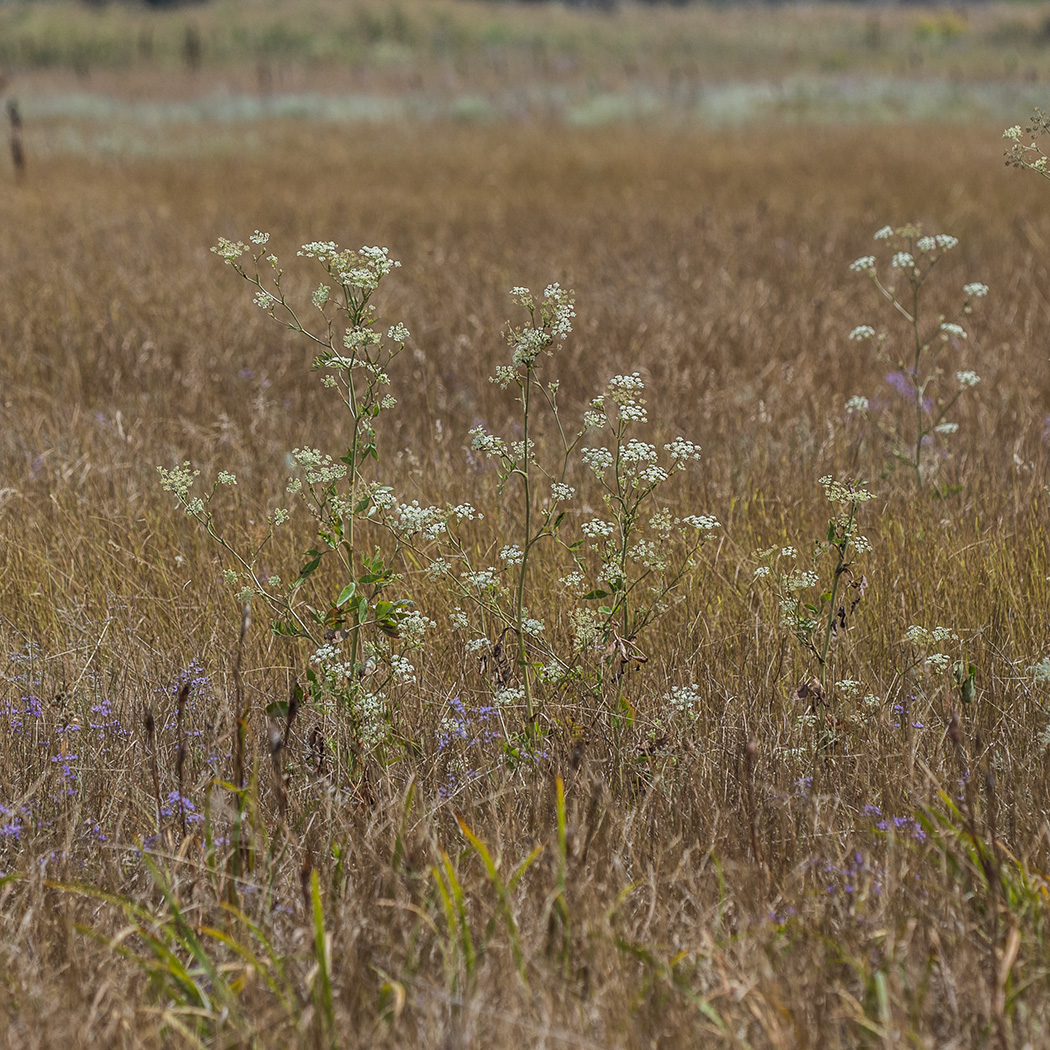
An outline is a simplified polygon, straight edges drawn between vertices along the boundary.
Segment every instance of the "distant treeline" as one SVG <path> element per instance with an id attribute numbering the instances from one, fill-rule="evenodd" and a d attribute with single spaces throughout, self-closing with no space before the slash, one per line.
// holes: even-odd
<path id="1" fill-rule="evenodd" d="M 808 0 L 486 0 L 492 4 L 537 6 L 556 3 L 568 7 L 613 10 L 621 6 L 638 5 L 673 7 L 698 6 L 717 7 L 748 6 L 789 6 L 794 3 L 802 3 Z M 943 0 L 825 0 L 829 3 L 845 3 L 860 7 L 883 7 L 887 6 L 940 7 L 946 6 Z M 980 6 L 988 0 L 953 0 L 950 7 Z"/>
<path id="2" fill-rule="evenodd" d="M 805 0 L 486 0 L 492 4 L 537 6 L 557 3 L 567 7 L 612 10 L 631 4 L 672 7 L 697 6 L 722 7 L 767 5 L 772 6 L 785 6 Z M 197 6 L 207 4 L 210 0 L 132 0 L 135 3 L 154 8 L 169 8 L 181 6 Z M 827 2 L 848 3 L 858 7 L 901 6 L 901 0 L 827 0 Z M 943 0 L 902 0 L 907 6 L 943 6 Z M 988 0 L 953 0 L 952 7 L 983 4 Z M 88 6 L 104 6 L 115 0 L 81 0 Z"/>

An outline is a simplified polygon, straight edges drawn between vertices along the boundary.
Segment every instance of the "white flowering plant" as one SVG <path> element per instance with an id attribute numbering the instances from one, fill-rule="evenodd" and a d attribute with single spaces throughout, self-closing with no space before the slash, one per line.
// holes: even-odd
<path id="1" fill-rule="evenodd" d="M 759 563 L 753 572 L 754 585 L 770 589 L 777 603 L 780 627 L 788 631 L 801 647 L 817 664 L 818 695 L 826 697 L 831 683 L 829 659 L 833 642 L 851 629 L 855 612 L 867 592 L 868 580 L 856 561 L 871 552 L 872 544 L 859 530 L 858 510 L 874 498 L 863 482 L 837 480 L 829 475 L 818 480 L 834 512 L 821 539 L 812 546 L 810 559 L 801 561 L 796 546 L 775 546 L 757 551 L 755 556 Z M 818 707 L 816 714 L 823 730 L 823 716 Z"/>
<path id="2" fill-rule="evenodd" d="M 1050 134 L 1050 116 L 1039 109 L 1035 109 L 1026 126 L 1014 125 L 1004 131 L 1003 138 L 1011 143 L 1005 153 L 1007 166 L 1031 170 L 1045 178 L 1050 179 L 1050 161 L 1037 140 Z"/>
<path id="3" fill-rule="evenodd" d="M 534 667 L 559 666 L 544 638 L 547 624 L 529 612 L 529 569 L 538 545 L 555 540 L 564 546 L 558 535 L 576 490 L 566 482 L 570 459 L 583 437 L 583 429 L 571 434 L 563 425 L 558 398 L 559 382 L 545 380 L 544 363 L 566 342 L 575 314 L 573 293 L 554 282 L 538 298 L 522 286 L 512 290 L 511 296 L 529 315 L 525 325 L 507 325 L 506 338 L 511 351 L 510 363 L 498 366 L 490 381 L 502 389 L 514 388 L 519 409 L 520 440 L 507 440 L 478 425 L 470 431 L 472 452 L 495 464 L 498 495 L 511 504 L 515 485 L 521 510 L 517 535 L 501 544 L 494 564 L 479 564 L 461 530 L 463 523 L 483 517 L 471 505 L 425 507 L 395 503 L 384 519 L 404 546 L 426 559 L 428 578 L 445 583 L 456 598 L 455 625 L 474 636 L 467 646 L 487 666 L 500 708 L 521 700 L 530 735 L 536 722 Z M 548 414 L 559 440 L 549 459 L 543 457 L 534 439 L 541 410 Z M 511 663 L 520 669 L 520 687 L 510 687 Z M 508 652 L 507 636 L 514 638 Z"/>
<path id="4" fill-rule="evenodd" d="M 648 421 L 642 378 L 638 372 L 612 377 L 604 393 L 594 399 L 585 415 L 589 445 L 581 450 L 581 458 L 594 475 L 605 511 L 603 517 L 582 522 L 583 544 L 575 548 L 580 577 L 591 582 L 582 600 L 598 603 L 591 627 L 606 655 L 619 663 L 615 678 L 637 657 L 636 641 L 641 632 L 667 608 L 668 599 L 686 574 L 696 567 L 696 557 L 702 546 L 721 526 L 711 514 L 676 516 L 660 500 L 660 491 L 701 459 L 701 446 L 681 436 L 659 448 L 633 435 Z"/>
<path id="5" fill-rule="evenodd" d="M 946 679 L 953 683 L 963 704 L 969 704 L 975 699 L 977 668 L 965 658 L 961 651 L 962 645 L 959 635 L 951 627 L 937 626 L 931 629 L 921 625 L 913 624 L 907 628 L 903 640 L 904 648 L 910 655 L 910 659 L 901 673 L 902 678 L 907 676 L 913 679 L 916 687 L 923 695 L 928 694 Z"/>
<path id="6" fill-rule="evenodd" d="M 657 491 L 700 458 L 700 447 L 682 436 L 658 448 L 634 437 L 635 427 L 648 421 L 639 374 L 614 376 L 603 394 L 592 400 L 577 428 L 567 425 L 558 399 L 559 383 L 544 376 L 544 362 L 564 344 L 574 316 L 573 295 L 552 283 L 538 300 L 527 288 L 516 288 L 510 294 L 529 314 L 525 326 L 508 326 L 511 363 L 497 367 L 492 383 L 517 392 L 519 440 L 508 440 L 479 425 L 470 431 L 472 452 L 494 464 L 498 494 L 504 507 L 520 510 L 512 543 L 506 535 L 485 549 L 498 550 L 493 564 L 478 564 L 462 534 L 462 523 L 480 516 L 471 507 L 423 507 L 396 504 L 387 519 L 403 544 L 426 561 L 431 580 L 444 580 L 456 599 L 454 626 L 469 637 L 467 648 L 488 669 L 498 709 L 520 699 L 530 728 L 537 719 L 536 687 L 583 676 L 601 689 L 611 666 L 617 681 L 626 667 L 645 660 L 635 642 L 639 633 L 667 607 L 670 594 L 694 564 L 701 545 L 720 525 L 710 515 L 674 516 L 657 502 Z M 543 547 L 559 572 L 573 637 L 572 654 L 556 652 L 552 633 L 529 599 L 530 570 Z M 601 517 L 584 517 L 575 505 L 578 490 L 569 482 L 583 465 L 583 482 L 594 479 L 605 510 Z M 540 448 L 532 437 L 541 427 L 541 412 L 548 440 Z M 585 667 L 587 654 L 598 656 L 596 676 Z"/>
<path id="7" fill-rule="evenodd" d="M 304 640 L 310 647 L 306 675 L 315 699 L 334 697 L 348 708 L 357 730 L 358 743 L 369 750 L 384 740 L 389 720 L 387 689 L 412 682 L 414 675 L 407 656 L 392 649 L 413 612 L 411 599 L 387 596 L 400 579 L 394 569 L 398 548 L 384 554 L 373 544 L 369 526 L 377 514 L 391 505 L 391 492 L 372 474 L 378 459 L 376 430 L 381 414 L 393 406 L 388 369 L 410 336 L 401 323 L 381 331 L 372 297 L 382 281 L 399 265 L 383 247 L 344 250 L 332 242 L 305 243 L 297 254 L 318 264 L 325 276 L 310 297 L 313 322 L 301 319 L 300 307 L 286 297 L 280 260 L 268 250 L 269 235 L 256 230 L 248 244 L 223 239 L 211 250 L 255 289 L 254 302 L 279 325 L 309 340 L 315 348 L 313 368 L 346 409 L 345 448 L 332 454 L 304 446 L 289 453 L 297 471 L 287 482 L 288 505 L 271 510 L 260 541 L 246 545 L 225 536 L 215 512 L 220 491 L 237 483 L 234 475 L 222 470 L 202 496 L 190 493 L 198 473 L 188 462 L 170 469 L 158 467 L 162 486 L 173 494 L 187 515 L 197 521 L 230 561 L 222 576 L 242 604 L 262 601 L 271 615 L 271 630 L 280 637 Z M 287 527 L 297 506 L 309 518 L 312 535 L 298 564 L 284 575 L 261 569 L 262 557 L 279 529 Z M 420 621 L 416 615 L 412 643 L 402 642 L 403 651 L 413 648 Z"/>
<path id="8" fill-rule="evenodd" d="M 885 226 L 874 234 L 883 254 L 890 256 L 881 266 L 874 255 L 861 256 L 850 265 L 850 270 L 869 279 L 881 297 L 890 305 L 902 334 L 899 339 L 890 339 L 887 334 L 866 323 L 855 327 L 847 334 L 850 342 L 873 345 L 877 359 L 893 368 L 885 380 L 895 393 L 890 398 L 853 395 L 845 405 L 848 416 L 869 421 L 887 443 L 893 463 L 911 468 L 920 486 L 933 476 L 948 452 L 948 439 L 958 431 L 958 423 L 949 417 L 956 404 L 980 382 L 980 377 L 970 369 L 949 369 L 943 361 L 947 350 L 959 351 L 970 337 L 962 322 L 973 313 L 976 302 L 988 295 L 988 286 L 978 281 L 963 284 L 961 304 L 952 315 L 931 314 L 926 305 L 925 287 L 945 255 L 957 247 L 958 239 L 948 234 L 925 235 L 919 226 L 912 224 L 896 228 Z"/>

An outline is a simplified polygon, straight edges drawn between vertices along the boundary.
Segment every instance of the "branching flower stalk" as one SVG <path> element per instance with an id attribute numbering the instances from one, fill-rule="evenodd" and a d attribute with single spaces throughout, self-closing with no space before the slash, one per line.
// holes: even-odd
<path id="1" fill-rule="evenodd" d="M 880 414 L 868 397 L 854 396 L 846 404 L 847 413 L 869 418 L 890 445 L 892 458 L 909 466 L 921 487 L 935 471 L 927 461 L 937 441 L 943 443 L 958 430 L 958 424 L 947 417 L 962 395 L 980 382 L 980 377 L 971 370 L 956 370 L 954 389 L 942 391 L 940 381 L 944 371 L 939 359 L 941 350 L 947 345 L 960 346 L 969 335 L 959 322 L 972 313 L 975 301 L 987 295 L 989 287 L 976 281 L 963 285 L 963 302 L 954 315 L 929 319 L 924 311 L 923 290 L 943 256 L 959 244 L 956 238 L 946 234 L 924 235 L 916 224 L 895 228 L 885 226 L 874 235 L 891 254 L 888 279 L 881 277 L 875 256 L 864 256 L 852 262 L 850 269 L 869 278 L 882 298 L 888 302 L 903 321 L 907 333 L 896 355 L 886 349 L 886 335 L 867 324 L 855 327 L 848 335 L 852 342 L 875 342 L 878 357 L 896 368 L 885 379 L 903 400 L 903 411 Z"/>
<path id="2" fill-rule="evenodd" d="M 291 454 L 299 470 L 286 487 L 312 518 L 316 540 L 304 551 L 298 571 L 283 579 L 259 570 L 261 554 L 276 532 L 290 520 L 291 509 L 278 507 L 267 515 L 267 529 L 262 541 L 245 549 L 227 539 L 217 523 L 211 506 L 221 487 L 236 485 L 236 476 L 221 470 L 206 496 L 192 498 L 189 491 L 199 473 L 186 463 L 172 469 L 159 468 L 162 484 L 234 562 L 223 574 L 242 604 L 258 597 L 269 606 L 275 635 L 307 639 L 315 646 L 307 676 L 315 692 L 335 694 L 358 711 L 360 726 L 383 707 L 379 691 L 386 684 L 411 678 L 399 656 L 371 643 L 366 660 L 384 657 L 392 674 L 369 687 L 370 697 L 361 700 L 360 678 L 366 661 L 364 629 L 377 628 L 381 637 L 396 638 L 412 603 L 408 599 L 388 600 L 381 595 L 398 578 L 378 549 L 369 553 L 362 543 L 361 527 L 392 502 L 389 488 L 367 478 L 368 461 L 377 462 L 376 420 L 396 403 L 388 392 L 390 364 L 403 349 L 409 335 L 402 324 L 391 326 L 384 337 L 376 328 L 377 314 L 370 300 L 382 280 L 398 265 L 383 248 L 341 249 L 332 242 L 305 243 L 297 254 L 318 263 L 331 283 L 320 283 L 310 300 L 320 319 L 312 326 L 304 322 L 282 287 L 283 269 L 266 247 L 270 235 L 256 231 L 248 244 L 221 239 L 213 251 L 255 288 L 254 303 L 281 326 L 308 339 L 317 348 L 312 367 L 322 373 L 322 386 L 336 392 L 346 410 L 348 423 L 345 452 L 337 459 L 315 448 L 296 448 Z M 342 585 L 337 595 L 320 606 L 307 603 L 303 589 L 328 557 L 335 560 Z M 350 645 L 345 659 L 338 646 L 345 639 Z M 375 740 L 378 730 L 375 725 L 365 736 Z"/>
<path id="3" fill-rule="evenodd" d="M 1030 170 L 1050 180 L 1050 160 L 1036 140 L 1041 137 L 1050 135 L 1050 116 L 1036 108 L 1024 129 L 1019 125 L 1006 129 L 1003 138 L 1013 143 L 1005 153 L 1007 166 Z"/>
<path id="4" fill-rule="evenodd" d="M 505 387 L 510 380 L 519 387 L 523 429 L 522 454 L 507 476 L 520 477 L 523 487 L 523 544 L 518 576 L 514 616 L 528 724 L 532 725 L 536 717 L 532 691 L 532 678 L 523 628 L 525 590 L 529 561 L 534 545 L 547 534 L 548 518 L 534 535 L 532 531 L 532 469 L 536 461 L 531 451 L 530 426 L 530 413 L 533 391 L 536 386 L 535 371 L 537 359 L 541 353 L 551 354 L 550 347 L 557 341 L 563 341 L 571 330 L 571 320 L 574 314 L 572 293 L 564 294 L 557 285 L 551 285 L 545 291 L 538 322 L 533 298 L 525 289 L 518 289 L 517 301 L 529 311 L 529 326 L 511 331 L 511 343 L 513 347 L 513 374 L 505 373 L 500 382 Z M 557 419 L 557 409 L 552 392 L 547 401 Z M 546 393 L 541 384 L 539 390 Z"/>
<path id="5" fill-rule="evenodd" d="M 513 384 L 518 388 L 522 430 L 522 442 L 508 444 L 477 428 L 472 432 L 474 449 L 495 455 L 500 473 L 499 491 L 501 496 L 511 478 L 521 479 L 523 507 L 520 552 L 504 548 L 506 561 L 518 563 L 511 625 L 516 635 L 518 663 L 521 669 L 527 725 L 533 727 L 536 716 L 532 672 L 527 643 L 532 631 L 526 601 L 529 563 L 536 545 L 546 538 L 554 537 L 566 514 L 555 499 L 540 511 L 540 519 L 534 528 L 535 480 L 538 475 L 566 492 L 565 477 L 571 453 L 582 438 L 582 431 L 570 439 L 565 433 L 557 402 L 558 382 L 544 383 L 540 372 L 541 358 L 552 356 L 570 334 L 575 313 L 573 293 L 554 283 L 547 287 L 538 303 L 527 288 L 513 288 L 512 298 L 528 312 L 528 324 L 509 328 L 507 338 L 512 351 L 511 364 L 498 366 L 492 381 L 504 389 Z M 537 456 L 531 434 L 537 396 L 542 400 L 556 424 L 561 444 L 560 463 L 550 470 L 543 466 Z"/>
<path id="6" fill-rule="evenodd" d="M 824 538 L 814 545 L 810 568 L 802 568 L 797 565 L 798 551 L 794 546 L 774 547 L 755 552 L 761 564 L 754 570 L 754 580 L 767 580 L 777 599 L 780 612 L 780 626 L 789 630 L 801 647 L 813 657 L 817 665 L 818 697 L 823 700 L 828 693 L 830 655 L 833 642 L 851 628 L 854 614 L 867 590 L 867 577 L 855 569 L 855 559 L 871 551 L 871 542 L 858 531 L 857 515 L 859 507 L 874 497 L 862 483 L 837 481 L 829 475 L 819 479 L 826 498 L 836 512 L 829 521 Z M 830 579 L 823 584 L 816 568 L 830 557 Z M 822 701 L 813 704 L 820 731 L 824 729 Z"/>
<path id="7" fill-rule="evenodd" d="M 605 393 L 594 399 L 584 421 L 588 427 L 606 432 L 610 447 L 583 448 L 581 455 L 594 474 L 611 521 L 597 519 L 581 524 L 591 550 L 600 557 L 600 567 L 595 574 L 580 560 L 577 565 L 595 580 L 595 587 L 583 598 L 601 601 L 597 629 L 604 647 L 611 653 L 628 645 L 633 646 L 639 634 L 665 609 L 665 600 L 696 564 L 695 556 L 720 523 L 711 515 L 672 516 L 668 510 L 655 505 L 657 493 L 670 479 L 700 459 L 701 447 L 681 436 L 664 445 L 665 467 L 655 445 L 633 437 L 634 428 L 649 421 L 642 394 L 645 386 L 639 373 L 612 377 Z"/>

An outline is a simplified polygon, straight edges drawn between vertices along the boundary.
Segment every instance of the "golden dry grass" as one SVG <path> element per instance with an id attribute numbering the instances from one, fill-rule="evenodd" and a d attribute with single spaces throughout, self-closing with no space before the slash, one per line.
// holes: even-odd
<path id="1" fill-rule="evenodd" d="M 1046 689 L 1025 670 L 1047 654 L 1047 247 L 1050 237 L 1044 186 L 1001 165 L 1000 129 L 929 127 L 570 132 L 556 126 L 266 126 L 197 162 L 53 157 L 0 199 L 2 401 L 0 643 L 8 659 L 0 782 L 8 832 L 0 841 L 0 943 L 0 1007 L 7 1045 L 224 1046 L 475 1046 L 510 1045 L 796 1047 L 1041 1045 L 1048 1037 Z M 449 764 L 437 741 L 452 696 L 476 708 L 488 687 L 448 624 L 448 600 L 408 566 L 410 589 L 438 625 L 392 718 L 404 745 L 387 766 L 332 768 L 340 712 L 303 709 L 288 747 L 289 810 L 282 820 L 267 751 L 264 705 L 285 697 L 306 656 L 253 625 L 245 647 L 254 864 L 237 891 L 248 918 L 230 915 L 230 794 L 211 779 L 230 780 L 239 609 L 220 578 L 221 559 L 159 489 L 155 467 L 190 459 L 206 473 L 237 471 L 229 527 L 248 533 L 284 491 L 289 448 L 337 446 L 340 421 L 309 372 L 306 348 L 268 323 L 207 247 L 260 226 L 289 261 L 305 239 L 387 245 L 404 264 L 381 293 L 384 319 L 405 321 L 414 337 L 391 378 L 400 403 L 382 440 L 381 472 L 405 498 L 475 502 L 488 517 L 475 542 L 497 545 L 512 516 L 483 472 L 465 471 L 469 426 L 506 424 L 510 401 L 485 380 L 502 358 L 509 287 L 558 281 L 577 290 L 578 327 L 554 367 L 574 413 L 616 372 L 645 376 L 654 441 L 685 434 L 704 444 L 704 460 L 680 494 L 684 508 L 716 514 L 724 525 L 676 607 L 643 640 L 650 661 L 625 680 L 634 721 L 615 721 L 583 692 L 547 696 L 542 760 L 516 763 L 499 741 L 472 743 L 462 759 L 484 775 L 443 796 Z M 885 369 L 846 333 L 879 315 L 870 287 L 846 270 L 880 225 L 913 220 L 960 237 L 947 281 L 985 280 L 992 289 L 952 367 L 973 367 L 984 379 L 961 420 L 941 497 L 879 472 L 882 458 L 845 419 L 845 399 L 883 384 Z M 871 589 L 835 662 L 881 704 L 836 703 L 835 743 L 818 750 L 792 691 L 812 668 L 777 627 L 775 607 L 750 587 L 755 548 L 820 539 L 828 517 L 817 477 L 865 474 L 878 498 L 863 509 Z M 962 709 L 958 749 L 947 735 L 955 688 L 909 672 L 904 633 L 911 623 L 953 626 L 977 670 L 978 699 Z M 156 710 L 160 795 L 175 791 L 175 692 L 188 671 L 195 675 L 184 796 L 210 810 L 218 845 L 209 859 L 199 825 L 183 840 L 176 813 L 156 824 L 146 705 Z M 195 929 L 233 990 L 191 1013 L 186 987 L 135 964 L 159 930 L 183 963 Z M 497 889 L 455 818 L 491 849 L 504 878 L 539 845 L 543 851 L 509 897 L 524 958 L 521 978 Z M 317 871 L 331 958 L 331 1014 L 320 990 L 308 890 Z M 670 686 L 693 683 L 704 697 L 694 721 L 675 721 L 661 698 Z M 541 575 L 537 599 L 557 640 L 567 635 L 555 573 Z M 143 839 L 173 888 L 168 904 L 138 850 Z M 556 776 L 565 780 L 568 831 L 558 842 Z M 464 891 L 462 919 L 442 906 L 456 879 Z M 969 818 L 956 810 L 966 782 L 976 791 Z M 287 539 L 272 557 L 292 563 L 302 548 Z"/>

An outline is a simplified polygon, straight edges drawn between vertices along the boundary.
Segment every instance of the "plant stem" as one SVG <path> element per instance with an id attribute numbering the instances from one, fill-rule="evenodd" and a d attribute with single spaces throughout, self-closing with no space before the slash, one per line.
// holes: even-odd
<path id="1" fill-rule="evenodd" d="M 830 603 L 819 662 L 821 686 L 826 688 L 827 668 L 827 661 L 835 619 L 836 601 L 840 578 L 842 574 L 850 539 L 857 504 L 853 501 L 850 505 L 849 517 L 842 538 L 836 545 L 838 553 L 838 560 L 834 572 L 830 599 Z"/>
<path id="2" fill-rule="evenodd" d="M 529 440 L 529 415 L 532 380 L 532 367 L 526 366 L 522 397 L 523 415 L 523 448 L 521 473 L 524 489 L 524 536 L 515 607 L 515 626 L 517 631 L 519 658 L 521 667 L 529 735 L 531 740 L 535 727 L 535 715 L 530 672 L 523 628 L 523 611 L 526 575 L 531 543 L 531 490 Z"/>

